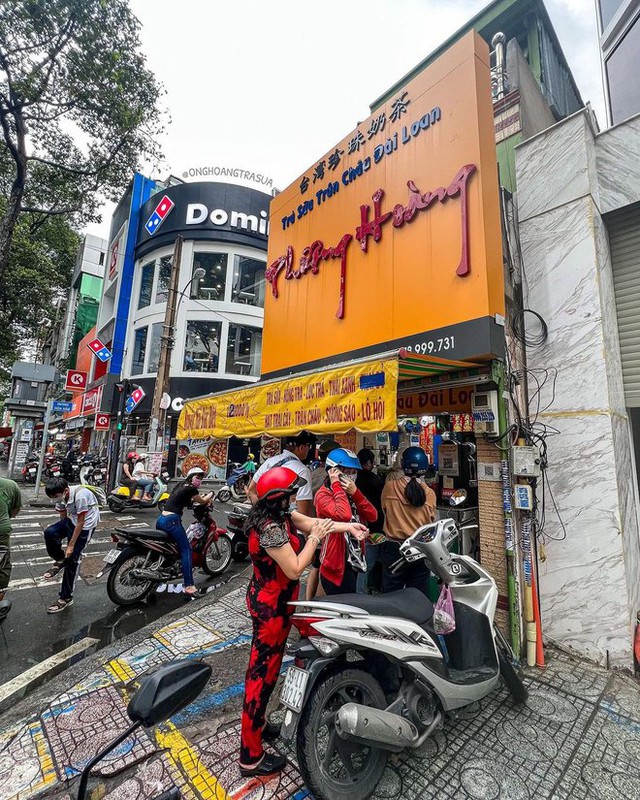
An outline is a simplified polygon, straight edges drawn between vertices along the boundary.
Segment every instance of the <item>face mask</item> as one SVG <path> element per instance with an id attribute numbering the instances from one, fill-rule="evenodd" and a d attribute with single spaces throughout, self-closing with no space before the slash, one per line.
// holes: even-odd
<path id="1" fill-rule="evenodd" d="M 198 477 L 194 477 L 192 480 L 192 485 L 197 488 L 199 488 L 202 483 L 202 478 Z"/>

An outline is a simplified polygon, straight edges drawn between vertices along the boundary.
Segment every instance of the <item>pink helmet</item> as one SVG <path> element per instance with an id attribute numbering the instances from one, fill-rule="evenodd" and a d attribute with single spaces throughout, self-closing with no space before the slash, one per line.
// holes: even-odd
<path id="1" fill-rule="evenodd" d="M 139 460 L 140 458 L 139 454 L 134 451 L 132 451 L 127 454 L 127 460 Z"/>

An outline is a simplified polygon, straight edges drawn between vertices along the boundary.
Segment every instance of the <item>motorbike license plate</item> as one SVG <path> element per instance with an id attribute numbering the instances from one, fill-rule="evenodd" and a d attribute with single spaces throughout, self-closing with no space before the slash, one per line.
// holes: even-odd
<path id="1" fill-rule="evenodd" d="M 288 670 L 284 681 L 280 697 L 280 702 L 294 711 L 299 713 L 301 710 L 309 675 L 308 671 L 299 668 L 291 665 Z"/>
<path id="2" fill-rule="evenodd" d="M 117 559 L 121 552 L 117 549 L 111 549 L 104 557 L 104 562 L 108 564 L 113 564 Z"/>
<path id="3" fill-rule="evenodd" d="M 36 468 L 29 468 L 29 470 L 28 470 L 30 474 L 34 474 L 38 471 L 37 470 Z"/>
<path id="4" fill-rule="evenodd" d="M 51 474 L 55 477 L 59 477 L 60 475 L 60 471 L 56 470 Z"/>

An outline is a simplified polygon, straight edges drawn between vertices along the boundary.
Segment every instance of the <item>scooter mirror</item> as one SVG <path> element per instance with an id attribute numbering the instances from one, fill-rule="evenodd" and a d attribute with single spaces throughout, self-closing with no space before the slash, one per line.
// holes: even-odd
<path id="1" fill-rule="evenodd" d="M 145 727 L 151 727 L 169 718 L 195 700 L 203 690 L 212 674 L 212 667 L 202 662 L 187 660 L 168 662 L 143 680 L 138 690 L 131 699 L 127 708 L 127 714 L 132 721 L 141 723 Z"/>
<path id="2" fill-rule="evenodd" d="M 467 499 L 467 492 L 465 488 L 455 490 L 451 496 L 449 501 L 451 506 L 455 506 L 454 507 L 462 505 Z"/>

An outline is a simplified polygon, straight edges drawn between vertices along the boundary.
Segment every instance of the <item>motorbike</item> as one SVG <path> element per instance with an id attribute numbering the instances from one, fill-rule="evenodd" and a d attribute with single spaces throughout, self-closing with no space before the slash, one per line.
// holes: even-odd
<path id="1" fill-rule="evenodd" d="M 44 474 L 47 479 L 61 477 L 62 471 L 60 461 L 54 456 L 50 455 L 45 457 Z"/>
<path id="2" fill-rule="evenodd" d="M 66 454 L 61 463 L 62 476 L 69 484 L 75 484 L 80 482 L 80 470 L 81 466 L 79 454 L 71 451 Z"/>
<path id="3" fill-rule="evenodd" d="M 140 499 L 133 499 L 129 488 L 118 484 L 107 497 L 107 505 L 112 512 L 121 512 L 125 510 L 130 511 L 148 509 L 157 507 L 159 511 L 163 511 L 166 501 L 169 497 L 168 486 L 169 474 L 166 470 L 154 478 L 154 485 L 151 501 L 144 501 Z"/>
<path id="4" fill-rule="evenodd" d="M 293 623 L 302 637 L 294 651 L 295 663 L 288 669 L 279 700 L 286 710 L 281 736 L 288 742 L 295 740 L 300 771 L 310 792 L 319 800 L 364 800 L 376 790 L 389 754 L 420 747 L 444 723 L 445 715 L 482 699 L 497 687 L 502 677 L 514 701 L 521 703 L 528 697 L 512 649 L 493 621 L 499 592 L 491 575 L 473 558 L 449 552 L 449 548 L 462 531 L 451 518 L 421 526 L 400 547 L 401 558 L 391 567 L 395 573 L 416 560 L 425 559 L 430 569 L 451 591 L 456 629 L 444 635 L 438 633 L 433 604 L 421 591 L 411 588 L 380 595 L 345 594 L 294 603 Z M 356 653 L 359 660 L 348 660 L 347 653 Z"/>
<path id="5" fill-rule="evenodd" d="M 252 478 L 252 474 L 247 471 L 242 465 L 234 464 L 234 468 L 227 479 L 226 483 L 221 487 L 217 491 L 214 499 L 221 503 L 225 503 L 232 499 L 237 501 L 244 502 L 247 498 L 247 490 Z"/>
<path id="6" fill-rule="evenodd" d="M 35 484 L 39 465 L 39 459 L 33 454 L 26 462 L 21 471 L 21 473 L 25 482 Z"/>
<path id="7" fill-rule="evenodd" d="M 79 479 L 81 484 L 86 485 L 102 485 L 105 481 L 107 476 L 106 465 L 106 459 L 101 458 L 100 456 L 87 454 L 82 461 L 79 472 Z"/>
<path id="8" fill-rule="evenodd" d="M 245 524 L 250 510 L 252 506 L 248 503 L 234 505 L 232 511 L 227 515 L 228 519 L 228 530 L 232 537 L 232 557 L 234 561 L 244 561 L 248 555 L 249 549 L 247 536 L 245 532 Z"/>
<path id="9" fill-rule="evenodd" d="M 211 678 L 213 668 L 201 661 L 193 660 L 178 660 L 164 664 L 143 678 L 127 706 L 127 714 L 132 723 L 125 731 L 120 733 L 85 764 L 82 771 L 78 790 L 78 800 L 85 800 L 91 769 L 141 727 L 150 728 L 159 724 L 185 708 L 199 696 Z M 155 796 L 151 800 L 180 800 L 181 794 L 180 789 L 175 785 Z"/>
<path id="10" fill-rule="evenodd" d="M 117 546 L 107 553 L 104 560 L 108 572 L 107 593 L 112 602 L 121 606 L 131 606 L 141 601 L 160 584 L 169 582 L 182 577 L 181 565 L 178 547 L 168 534 L 154 528 L 117 528 L 111 536 Z M 211 514 L 210 506 L 199 505 L 194 507 L 195 524 L 189 527 L 187 533 L 191 542 L 193 567 L 202 569 L 208 576 L 215 576 L 224 572 L 230 564 L 232 556 L 231 538 L 225 529 L 219 527 Z"/>

